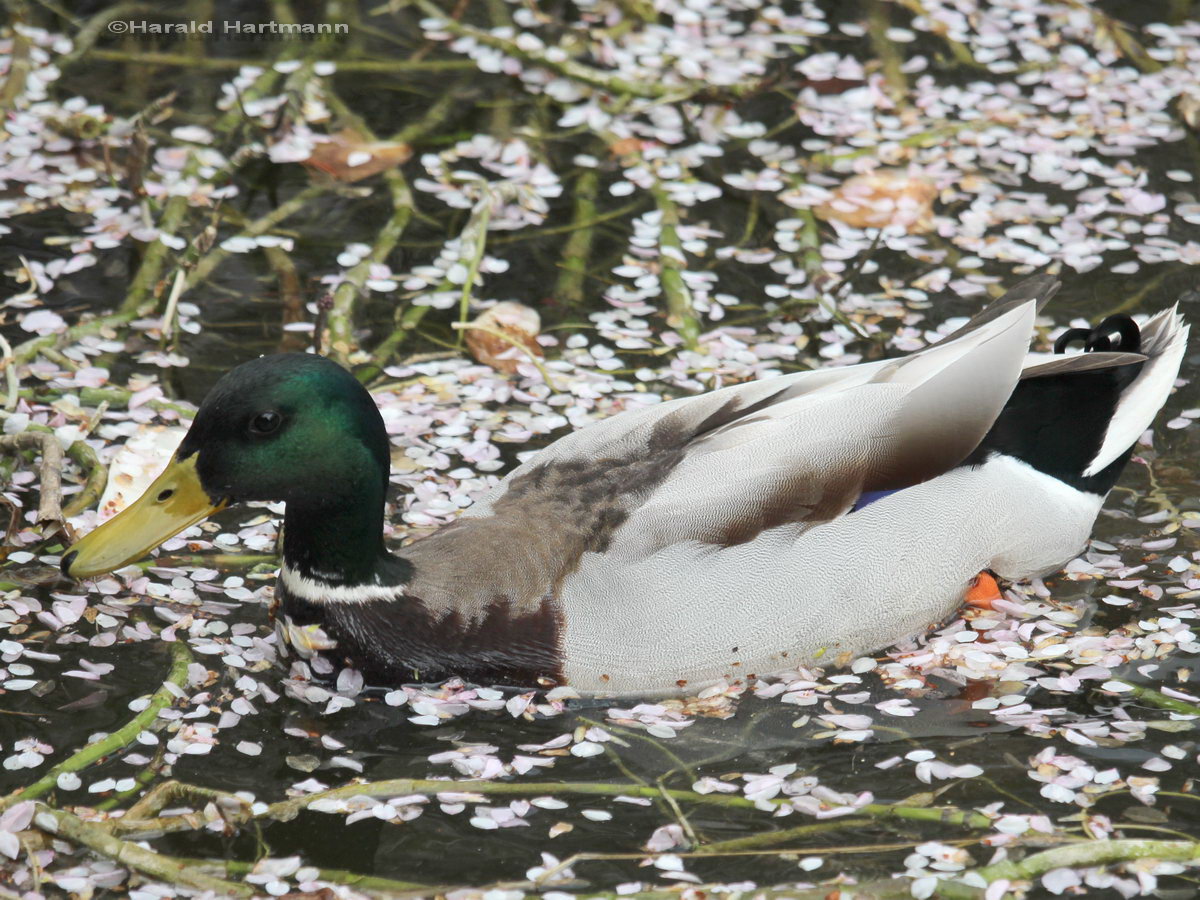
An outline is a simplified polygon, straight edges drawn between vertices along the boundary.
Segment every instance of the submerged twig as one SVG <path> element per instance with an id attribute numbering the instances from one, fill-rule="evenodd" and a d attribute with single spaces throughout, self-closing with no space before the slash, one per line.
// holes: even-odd
<path id="1" fill-rule="evenodd" d="M 185 554 L 172 553 L 133 564 L 146 569 L 157 568 L 192 567 L 205 567 L 223 570 L 233 569 L 240 570 L 262 565 L 274 565 L 279 561 L 275 554 L 255 553 L 219 553 Z"/>
<path id="2" fill-rule="evenodd" d="M 860 811 L 878 818 L 898 818 L 910 820 L 959 825 L 972 828 L 986 828 L 991 826 L 993 820 L 988 816 L 977 812 L 961 810 L 948 807 L 928 807 L 897 804 L 868 804 L 860 808 Z"/>
<path id="3" fill-rule="evenodd" d="M 247 66 L 261 66 L 262 60 L 217 56 L 196 57 L 178 53 L 147 51 L 130 52 L 101 48 L 91 50 L 89 55 L 91 59 L 151 66 L 170 66 L 215 71 L 236 71 Z M 476 69 L 476 65 L 472 60 L 450 59 L 420 60 L 392 59 L 347 59 L 338 61 L 338 69 L 343 72 L 376 73 L 380 74 L 458 72 Z"/>
<path id="4" fill-rule="evenodd" d="M 210 802 L 224 805 L 230 809 L 243 810 L 249 805 L 241 798 L 227 792 L 172 780 L 156 785 L 128 810 L 124 819 L 115 823 L 119 832 L 121 822 L 126 820 L 135 821 L 157 817 L 168 805 L 182 801 L 199 801 L 203 804 Z"/>
<path id="5" fill-rule="evenodd" d="M 908 82 L 903 70 L 904 59 L 894 41 L 889 37 L 888 32 L 891 26 L 890 15 L 890 5 L 886 5 L 882 0 L 868 0 L 867 11 L 867 31 L 872 47 L 880 61 L 883 75 L 889 96 L 896 105 L 906 105 L 908 101 Z"/>
<path id="6" fill-rule="evenodd" d="M 85 488 L 56 516 L 43 517 L 41 512 L 51 512 L 44 494 L 38 517 L 43 521 L 72 517 L 98 499 L 107 483 L 107 471 L 93 448 L 82 439 L 72 442 L 65 454 L 85 472 Z M 29 445 L 40 446 L 44 449 L 43 460 L 48 446 L 47 439 L 53 440 L 57 446 L 57 438 L 52 427 L 29 422 L 21 435 L 14 436 L 28 441 Z M 54 473 L 48 476 L 44 470 L 42 474 L 44 489 L 47 476 L 51 479 L 50 494 L 61 504 L 61 481 L 62 459 L 61 448 L 47 450 L 51 457 Z M 39 444 L 35 445 L 33 436 L 25 439 L 24 435 L 35 435 Z M 44 461 L 43 471 L 47 465 Z"/>
<path id="7" fill-rule="evenodd" d="M 435 796 L 441 793 L 520 796 L 541 795 L 622 796 L 644 797 L 653 800 L 661 799 L 664 791 L 678 801 L 743 809 L 757 809 L 755 803 L 743 797 L 720 794 L 704 794 L 683 790 L 661 789 L 655 786 L 624 783 L 463 781 L 424 779 L 391 779 L 377 782 L 356 783 L 276 802 L 257 814 L 244 813 L 241 817 L 228 815 L 224 819 L 232 824 L 266 820 L 290 821 L 314 803 L 347 800 L 358 797 L 390 797 L 414 794 Z M 195 821 L 185 816 L 137 819 L 128 816 L 113 825 L 120 833 L 129 835 L 166 833 L 190 830 L 196 827 Z M 191 786 L 181 785 L 171 790 L 186 790 Z"/>
<path id="8" fill-rule="evenodd" d="M 569 306 L 578 306 L 584 301 L 584 286 L 594 234 L 593 222 L 596 218 L 596 198 L 599 182 L 599 172 L 593 168 L 582 170 L 576 182 L 574 196 L 574 207 L 571 225 L 573 229 L 562 250 L 562 271 L 557 280 L 554 293 L 556 298 Z"/>
<path id="9" fill-rule="evenodd" d="M 1063 868 L 1077 868 L 1147 859 L 1167 861 L 1190 861 L 1200 859 L 1200 842 L 1129 839 L 1078 842 L 1032 854 L 1019 861 L 1007 860 L 962 873 L 957 878 L 970 877 L 992 883 L 999 880 L 1026 881 L 1034 879 L 1054 869 Z M 938 895 L 956 900 L 978 896 L 978 888 L 972 888 L 958 882 L 944 880 L 938 884 Z"/>
<path id="10" fill-rule="evenodd" d="M 415 202 L 407 181 L 397 169 L 390 169 L 383 176 L 392 200 L 392 214 L 378 234 L 367 255 L 347 273 L 343 282 L 334 290 L 326 318 L 329 332 L 328 352 L 342 363 L 348 363 L 350 355 L 358 349 L 353 327 L 355 305 L 362 294 L 372 266 L 384 263 L 395 248 L 415 211 Z M 454 92 L 449 92 L 429 108 L 422 118 L 399 131 L 393 140 L 407 143 L 417 140 L 441 123 L 452 111 Z M 372 141 L 375 137 L 363 122 L 354 117 L 360 131 Z M 343 107 L 343 116 L 353 116 Z"/>
<path id="11" fill-rule="evenodd" d="M 12 355 L 15 363 L 21 365 L 29 362 L 45 349 L 63 346 L 77 342 L 83 338 L 97 334 L 127 324 L 136 317 L 136 312 L 124 310 L 85 320 L 61 333 L 41 336 L 24 341 L 13 349 Z"/>
<path id="12" fill-rule="evenodd" d="M 692 303 L 691 295 L 682 274 L 685 257 L 681 241 L 677 231 L 680 221 L 677 206 L 661 183 L 656 181 L 651 190 L 661 215 L 660 252 L 660 279 L 668 307 L 668 325 L 677 330 L 683 339 L 685 347 L 690 350 L 698 350 L 700 327 Z"/>
<path id="13" fill-rule="evenodd" d="M 454 326 L 460 329 L 466 328 L 468 324 L 470 300 L 486 249 L 487 235 L 494 198 L 486 186 L 482 190 L 482 196 L 473 209 L 467 224 L 464 228 L 461 237 L 463 249 L 470 251 L 466 275 L 461 288 L 459 304 L 459 320 Z M 458 343 L 461 347 L 464 336 L 461 332 L 458 337 Z"/>
<path id="14" fill-rule="evenodd" d="M 1109 38 L 1118 51 L 1140 71 L 1144 74 L 1153 74 L 1163 70 L 1163 64 L 1149 55 L 1143 46 L 1132 33 L 1132 26 L 1110 15 L 1093 3 L 1082 0 L 1065 0 L 1069 5 L 1087 13 L 1091 18 L 1098 36 Z"/>
<path id="15" fill-rule="evenodd" d="M 265 234 L 286 219 L 300 211 L 311 201 L 327 192 L 329 186 L 325 184 L 315 183 L 307 186 L 282 203 L 263 215 L 245 224 L 234 238 L 253 238 Z M 212 272 L 232 252 L 217 244 L 206 254 L 202 256 L 188 274 L 187 287 L 191 289 L 204 282 Z"/>
<path id="16" fill-rule="evenodd" d="M 730 809 L 761 810 L 761 805 L 740 795 L 707 794 L 646 784 L 590 782 L 519 782 L 416 779 L 392 779 L 375 782 L 354 783 L 300 797 L 277 801 L 254 815 L 243 803 L 228 803 L 220 815 L 223 821 L 232 826 L 271 819 L 287 822 L 316 803 L 327 809 L 333 803 L 364 797 L 380 798 L 413 795 L 435 796 L 446 793 L 492 796 L 624 796 L 721 807 Z M 127 836 L 147 836 L 191 830 L 209 823 L 209 817 L 190 814 L 155 818 L 152 813 L 163 804 L 148 800 L 109 826 L 117 833 Z M 871 804 L 859 810 L 872 818 L 901 818 L 917 821 L 940 822 L 974 828 L 988 827 L 992 819 L 980 813 L 947 808 L 912 807 L 899 805 Z M 156 789 L 154 794 L 157 799 L 195 795 L 210 798 L 223 793 L 180 783 L 170 783 Z M 706 855 L 733 850 L 713 846 L 697 848 L 696 855 Z M 814 832 L 835 829 L 831 826 L 810 829 Z M 772 802 L 772 806 L 786 803 L 781 800 Z"/>
<path id="17" fill-rule="evenodd" d="M 136 15 L 148 16 L 155 15 L 163 15 L 164 11 L 155 4 L 140 2 L 118 2 L 98 11 L 77 29 L 72 36 L 72 49 L 61 58 L 59 65 L 64 69 L 85 58 L 90 59 L 104 58 L 104 54 L 119 54 L 130 59 L 147 55 L 142 53 L 122 53 L 118 51 L 108 51 L 93 47 L 101 36 L 112 31 L 109 27 L 110 22 L 129 19 Z"/>
<path id="18" fill-rule="evenodd" d="M 561 234 L 569 234 L 582 229 L 590 229 L 608 222 L 621 219 L 641 211 L 646 205 L 645 200 L 639 197 L 628 204 L 595 214 L 591 219 L 577 220 L 559 225 L 524 230 L 507 234 L 498 234 L 489 241 L 495 246 L 505 246 L 549 237 Z M 430 242 L 430 246 L 440 246 L 442 242 Z"/>
<path id="19" fill-rule="evenodd" d="M 858 817 L 843 817 L 824 822 L 811 823 L 777 831 L 762 832 L 738 838 L 701 845 L 695 848 L 697 854 L 720 854 L 738 851 L 763 849 L 778 846 L 796 840 L 808 838 L 814 835 L 862 827 L 872 824 L 873 819 Z"/>
<path id="20" fill-rule="evenodd" d="M 1118 678 L 1113 680 L 1125 686 L 1134 697 L 1153 706 L 1181 714 L 1200 717 L 1200 704 L 1173 697 L 1154 689 L 1123 679 Z"/>
<path id="21" fill-rule="evenodd" d="M 743 797 L 720 794 L 702 794 L 688 790 L 660 789 L 656 786 L 595 782 L 524 782 L 424 780 L 420 779 L 392 779 L 383 781 L 349 785 L 274 803 L 256 817 L 289 820 L 318 800 L 348 799 L 356 796 L 387 797 L 414 794 L 434 795 L 446 792 L 491 795 L 561 795 L 626 796 L 642 797 L 653 800 L 662 797 L 664 792 L 677 800 L 691 803 L 748 809 L 756 809 L 754 802 Z"/>
<path id="22" fill-rule="evenodd" d="M 361 382 L 368 383 L 380 375 L 397 349 L 418 326 L 431 307 L 412 304 L 405 308 L 398 314 L 396 324 L 391 333 L 372 350 L 373 362 L 356 373 Z"/>
<path id="23" fill-rule="evenodd" d="M 67 455 L 85 472 L 85 481 L 83 489 L 63 508 L 63 514 L 67 519 L 76 515 L 89 507 L 100 499 L 107 484 L 108 472 L 95 450 L 85 440 L 77 440 L 67 449 Z"/>
<path id="24" fill-rule="evenodd" d="M 340 869 L 318 868 L 316 880 L 343 885 L 376 896 L 389 896 L 401 892 L 413 891 L 431 893 L 440 892 L 428 885 L 357 873 Z M 173 857 L 175 861 L 190 867 L 215 870 L 223 873 L 227 877 L 240 877 L 254 872 L 256 863 L 227 859 L 213 859 Z"/>
<path id="25" fill-rule="evenodd" d="M 116 312 L 131 317 L 141 314 L 143 306 L 156 296 L 172 250 L 159 236 L 148 244 L 140 266 L 134 276 L 124 300 Z M 182 225 L 189 208 L 188 196 L 172 196 L 166 202 L 157 225 L 160 234 L 173 235 Z M 184 177 L 195 176 L 197 165 L 192 162 L 185 168 Z"/>
<path id="26" fill-rule="evenodd" d="M 269 246 L 261 248 L 265 259 L 276 277 L 279 298 L 282 309 L 281 322 L 283 333 L 280 343 L 280 350 L 302 350 L 309 341 L 307 336 L 288 330 L 287 325 L 305 322 L 306 314 L 305 301 L 302 293 L 300 277 L 296 266 L 289 254 L 280 247 Z"/>
<path id="27" fill-rule="evenodd" d="M 642 860 L 655 854 L 618 852 L 583 852 L 574 855 L 549 868 L 538 880 L 545 881 L 582 862 L 597 861 Z M 871 844 L 821 847 L 820 852 L 826 855 L 850 855 L 873 854 L 891 851 L 906 850 L 917 846 L 916 842 L 906 841 L 901 843 Z M 675 851 L 672 855 L 681 858 L 758 856 L 764 854 L 804 852 L 799 849 L 773 850 L 748 849 L 708 853 L 697 851 Z M 910 881 L 899 880 L 904 887 L 903 893 L 887 893 L 869 896 L 912 896 L 909 889 Z M 974 839 L 946 841 L 951 846 L 960 846 L 978 842 Z M 631 894 L 630 896 L 653 896 L 653 891 L 646 894 Z M 828 899 L 827 890 L 818 896 Z M 761 896 L 760 891 L 755 891 L 755 897 Z M 786 896 L 797 896 L 790 893 Z"/>
<path id="28" fill-rule="evenodd" d="M 141 732 L 153 725 L 160 711 L 171 704 L 177 698 L 177 691 L 186 685 L 188 665 L 192 662 L 192 654 L 186 641 L 179 640 L 171 644 L 172 666 L 163 684 L 150 698 L 148 705 L 122 727 L 104 737 L 89 744 L 53 767 L 35 782 L 0 798 L 0 812 L 17 802 L 39 797 L 54 788 L 60 775 L 69 772 L 77 772 L 132 743 Z"/>
<path id="29" fill-rule="evenodd" d="M 0 114 L 7 112 L 24 92 L 29 74 L 32 70 L 32 57 L 33 44 L 29 37 L 19 29 L 14 30 L 7 74 L 0 86 Z M 23 24 L 29 22 L 29 7 L 23 2 L 6 3 L 12 21 Z"/>
<path id="30" fill-rule="evenodd" d="M 693 94 L 708 86 L 701 84 L 680 87 L 658 82 L 637 82 L 604 72 L 578 62 L 564 54 L 553 54 L 520 46 L 516 41 L 460 22 L 449 16 L 430 0 L 415 0 L 416 4 L 426 15 L 437 19 L 447 31 L 462 37 L 467 37 L 521 61 L 553 71 L 567 78 L 613 94 L 652 99 L 659 99 L 676 96 L 682 98 Z"/>
<path id="31" fill-rule="evenodd" d="M 214 893 L 218 896 L 249 897 L 258 893 L 254 887 L 207 875 L 185 862 L 158 853 L 114 836 L 101 825 L 86 822 L 71 813 L 39 803 L 35 824 L 44 830 L 101 854 L 119 863 L 136 869 L 144 874 L 167 882 Z"/>
<path id="32" fill-rule="evenodd" d="M 920 0 L 894 0 L 900 5 L 909 10 L 914 16 L 918 16 L 928 23 L 927 27 L 931 33 L 939 37 L 950 51 L 956 62 L 977 69 L 988 71 L 988 66 L 976 59 L 970 47 L 950 36 L 949 29 L 945 22 L 940 16 L 934 15 L 927 11 Z"/>
<path id="33" fill-rule="evenodd" d="M 994 127 L 996 123 L 987 117 L 943 123 L 934 128 L 913 134 L 901 139 L 888 142 L 888 146 L 907 149 L 917 149 L 941 143 L 964 131 L 983 130 Z M 825 152 L 815 153 L 803 160 L 809 170 L 830 168 L 859 159 L 880 156 L 881 146 L 877 144 L 869 144 L 863 147 L 842 152 Z"/>
<path id="34" fill-rule="evenodd" d="M 372 267 L 385 261 L 394 248 L 413 214 L 413 199 L 408 183 L 400 172 L 394 169 L 383 174 L 392 202 L 392 214 L 379 232 L 367 255 L 345 275 L 345 279 L 334 291 L 327 319 L 329 335 L 327 350 L 332 357 L 347 364 L 351 355 L 358 349 L 353 326 L 354 310 L 357 300 L 361 296 Z"/>
<path id="35" fill-rule="evenodd" d="M 63 464 L 63 454 L 62 447 L 56 435 L 48 429 L 45 431 L 35 431 L 31 430 L 18 434 L 0 436 L 0 448 L 23 449 L 40 449 L 42 454 L 42 462 L 39 468 L 39 478 L 40 490 L 37 518 L 39 523 L 61 522 L 63 518 L 61 506 L 61 472 Z"/>

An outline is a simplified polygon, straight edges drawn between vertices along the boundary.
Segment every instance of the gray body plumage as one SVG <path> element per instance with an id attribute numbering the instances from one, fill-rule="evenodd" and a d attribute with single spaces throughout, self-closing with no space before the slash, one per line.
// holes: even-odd
<path id="1" fill-rule="evenodd" d="M 945 617 L 959 604 L 971 578 L 985 568 L 1014 580 L 1054 571 L 1083 547 L 1103 499 L 1002 453 L 962 465 L 992 427 L 1025 371 L 1025 376 L 1141 366 L 1120 395 L 1090 466 L 1098 471 L 1119 458 L 1147 427 L 1171 390 L 1188 332 L 1172 309 L 1143 325 L 1143 354 L 1095 354 L 1042 358 L 1027 354 L 1036 312 L 1057 286 L 1053 279 L 1032 279 L 948 339 L 902 359 L 775 377 L 622 414 L 566 436 L 511 473 L 452 526 L 398 551 L 414 571 L 400 602 L 418 604 L 429 617 L 480 621 L 502 604 L 519 616 L 553 608 L 560 666 L 557 677 L 582 693 L 659 693 L 848 659 L 896 643 Z M 855 511 L 860 495 L 880 491 L 898 491 Z"/>

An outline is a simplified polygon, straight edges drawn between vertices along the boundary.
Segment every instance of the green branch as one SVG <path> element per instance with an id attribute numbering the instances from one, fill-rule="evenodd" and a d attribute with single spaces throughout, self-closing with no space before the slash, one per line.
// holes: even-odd
<path id="1" fill-rule="evenodd" d="M 392 214 L 379 232 L 367 255 L 346 274 L 346 279 L 334 290 L 328 316 L 329 344 L 330 356 L 347 365 L 350 355 L 359 349 L 354 334 L 354 310 L 363 293 L 372 266 L 384 263 L 396 246 L 412 218 L 415 210 L 414 199 L 407 181 L 397 168 L 383 174 L 392 200 Z M 455 91 L 449 91 L 432 105 L 421 118 L 398 132 L 392 140 L 410 144 L 430 132 L 447 118 L 454 107 Z M 374 134 L 359 117 L 353 115 L 335 95 L 330 95 L 331 102 L 335 103 L 344 117 L 352 118 L 365 137 L 374 141 Z"/>
<path id="2" fill-rule="evenodd" d="M 824 822 L 811 823 L 777 831 L 761 832 L 738 838 L 701 845 L 695 848 L 696 853 L 704 855 L 712 854 L 717 855 L 770 848 L 796 840 L 805 840 L 819 834 L 868 826 L 873 823 L 873 819 L 857 817 L 843 817 Z"/>
<path id="3" fill-rule="evenodd" d="M 1200 859 L 1200 842 L 1145 840 L 1128 839 L 1079 842 L 1033 854 L 1019 861 L 1007 860 L 963 873 L 975 875 L 990 883 L 1003 879 L 1011 881 L 1031 881 L 1056 868 L 1077 868 L 1147 859 L 1184 862 Z M 953 899 L 978 896 L 978 889 L 943 880 L 938 887 L 938 895 Z"/>
<path id="4" fill-rule="evenodd" d="M 885 5 L 883 0 L 868 0 L 867 15 L 867 29 L 870 42 L 880 61 L 887 92 L 897 106 L 908 105 L 909 84 L 903 70 L 904 58 L 896 44 L 887 34 L 891 26 L 890 7 Z"/>
<path id="5" fill-rule="evenodd" d="M 434 893 L 428 885 L 376 876 L 365 875 L 345 870 L 320 868 L 316 880 L 344 885 L 372 895 L 389 895 L 401 892 L 419 892 Z M 253 873 L 257 864 L 238 860 L 232 860 L 174 857 L 173 860 L 190 868 L 208 869 L 223 873 L 227 877 L 241 877 Z"/>
<path id="6" fill-rule="evenodd" d="M 193 658 L 185 640 L 177 640 L 171 644 L 172 666 L 163 685 L 151 697 L 148 706 L 116 731 L 86 746 L 52 768 L 34 783 L 19 789 L 0 799 L 0 812 L 16 803 L 40 797 L 55 787 L 58 776 L 64 773 L 81 771 L 101 759 L 131 744 L 141 732 L 154 725 L 160 711 L 172 704 L 176 697 L 172 687 L 181 688 L 186 685 L 188 667 Z"/>
<path id="7" fill-rule="evenodd" d="M 194 57 L 179 53 L 139 51 L 135 53 L 108 49 L 94 49 L 89 55 L 90 59 L 155 66 L 169 66 L 214 71 L 236 71 L 246 66 L 261 66 L 263 61 L 230 57 Z M 339 60 L 337 66 L 339 73 L 376 73 L 380 74 L 460 71 L 477 68 L 471 60 L 452 59 L 446 60 L 358 59 L 354 60 Z"/>
<path id="8" fill-rule="evenodd" d="M 682 276 L 684 252 L 677 230 L 680 223 L 678 209 L 664 187 L 657 180 L 651 190 L 661 215 L 660 231 L 660 244 L 662 249 L 670 252 L 659 252 L 660 271 L 659 276 L 667 302 L 668 314 L 667 324 L 679 332 L 687 349 L 698 350 L 700 326 L 692 305 L 691 294 Z"/>
<path id="9" fill-rule="evenodd" d="M 593 223 L 596 218 L 596 199 L 599 182 L 599 172 L 595 169 L 585 169 L 577 178 L 570 236 L 564 246 L 562 253 L 562 271 L 557 280 L 554 295 L 563 302 L 572 306 L 582 305 L 584 298 L 584 286 L 594 235 Z"/>
<path id="10" fill-rule="evenodd" d="M 307 186 L 281 204 L 260 217 L 246 224 L 234 238 L 252 238 L 260 236 L 271 230 L 281 222 L 298 212 L 311 201 L 326 192 L 328 186 L 314 183 Z M 191 289 L 204 282 L 211 273 L 231 252 L 217 245 L 200 259 L 187 275 L 187 288 Z"/>
<path id="11" fill-rule="evenodd" d="M 70 813 L 39 803 L 35 824 L 43 830 L 90 849 L 121 864 L 135 869 L 158 880 L 211 892 L 217 896 L 250 897 L 258 893 L 257 889 L 245 884 L 236 883 L 205 874 L 185 860 L 177 860 L 113 836 L 102 825 L 89 823 Z M 55 826 L 50 828 L 46 817 L 54 819 Z"/>
<path id="12" fill-rule="evenodd" d="M 363 293 L 372 266 L 386 261 L 411 219 L 413 212 L 413 198 L 407 182 L 399 171 L 393 169 L 383 174 L 390 193 L 393 207 L 392 214 L 379 232 L 367 255 L 348 272 L 344 281 L 333 292 L 333 303 L 328 316 L 329 354 L 345 365 L 353 352 L 358 349 L 353 327 L 353 315 L 356 302 Z"/>
<path id="13" fill-rule="evenodd" d="M 532 65 L 548 69 L 570 79 L 612 94 L 652 99 L 671 97 L 682 99 L 708 86 L 704 85 L 677 86 L 659 82 L 636 82 L 619 77 L 580 63 L 566 56 L 552 58 L 542 51 L 523 49 L 514 41 L 454 20 L 430 0 L 415 0 L 416 5 L 427 15 L 438 20 L 446 31 L 459 36 L 468 37 L 483 45 L 500 51 L 506 55 Z"/>
<path id="14" fill-rule="evenodd" d="M 702 794 L 685 790 L 661 790 L 657 787 L 618 783 L 584 782 L 524 782 L 412 779 L 392 779 L 382 781 L 352 784 L 296 798 L 276 802 L 256 817 L 288 821 L 318 800 L 339 800 L 362 796 L 379 798 L 416 794 L 431 796 L 444 792 L 516 796 L 543 795 L 631 796 L 658 800 L 664 792 L 673 799 L 704 805 L 714 805 L 729 808 L 756 809 L 755 803 L 743 797 L 718 793 Z"/>
<path id="15" fill-rule="evenodd" d="M 1122 679 L 1112 679 L 1125 686 L 1134 697 L 1153 706 L 1181 714 L 1200 717 L 1200 705 L 1180 699 L 1171 697 L 1159 691 Z"/>

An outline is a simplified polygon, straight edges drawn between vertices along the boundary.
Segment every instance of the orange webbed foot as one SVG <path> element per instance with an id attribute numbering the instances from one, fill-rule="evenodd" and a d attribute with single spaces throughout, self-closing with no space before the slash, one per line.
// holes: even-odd
<path id="1" fill-rule="evenodd" d="M 966 605 L 985 610 L 993 610 L 993 601 L 1003 598 L 1002 592 L 995 577 L 990 572 L 982 571 L 972 580 L 965 595 L 964 601 Z"/>

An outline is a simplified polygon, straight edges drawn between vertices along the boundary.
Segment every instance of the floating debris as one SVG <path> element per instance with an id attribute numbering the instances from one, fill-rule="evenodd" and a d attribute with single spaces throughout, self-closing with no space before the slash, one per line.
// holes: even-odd
<path id="1" fill-rule="evenodd" d="M 860 229 L 900 228 L 909 234 L 928 233 L 933 227 L 933 206 L 938 193 L 936 184 L 927 177 L 910 175 L 902 171 L 881 169 L 868 174 L 853 176 L 832 191 L 828 199 L 812 209 L 815 214 L 826 221 L 835 221 Z"/>
<path id="2" fill-rule="evenodd" d="M 466 326 L 466 344 L 476 361 L 509 375 L 516 374 L 521 363 L 528 362 L 531 357 L 544 358 L 544 352 L 537 340 L 541 327 L 541 320 L 537 311 L 527 305 L 511 301 L 505 301 L 488 308 Z"/>
<path id="3" fill-rule="evenodd" d="M 1174 301 L 1200 260 L 1200 204 L 1188 142 L 1200 109 L 1200 26 L 1191 21 L 1128 25 L 1092 2 L 908 0 L 863 5 L 582 2 L 554 15 L 514 2 L 455 12 L 421 1 L 373 12 L 415 49 L 376 48 L 373 15 L 354 54 L 320 41 L 239 42 L 241 60 L 190 55 L 166 33 L 151 56 L 96 18 L 69 37 L 30 23 L 60 21 L 44 10 L 0 35 L 0 232 L 5 238 L 4 434 L 49 430 L 67 450 L 63 504 L 84 500 L 69 522 L 84 531 L 139 492 L 186 427 L 207 372 L 262 349 L 226 319 L 228 296 L 289 297 L 288 330 L 305 341 L 323 315 L 344 317 L 340 359 L 365 368 L 394 448 L 387 541 L 394 545 L 449 523 L 546 441 L 599 418 L 738 382 L 911 351 L 941 339 L 1010 277 L 1045 268 L 1084 278 L 1044 324 L 1044 347 L 1080 317 Z M 59 544 L 37 521 L 37 461 L 28 454 L 1 458 L 9 548 L 0 582 L 0 871 L 17 894 L 123 892 L 142 900 L 201 891 L 355 897 L 370 892 L 348 874 L 308 864 L 330 850 L 286 837 L 297 856 L 154 868 L 169 847 L 211 854 L 211 835 L 287 826 L 304 805 L 351 828 L 407 829 L 406 846 L 503 846 L 512 870 L 468 869 L 457 856 L 378 854 L 374 876 L 424 881 L 456 900 L 660 891 L 846 890 L 875 878 L 925 898 L 947 879 L 1002 895 L 1187 892 L 1195 872 L 1195 794 L 1200 514 L 1194 501 L 1198 400 L 1184 381 L 1161 428 L 1144 440 L 1083 553 L 1046 582 L 1012 586 L 990 611 L 971 611 L 877 655 L 674 699 L 588 703 L 563 692 L 515 691 L 454 681 L 379 691 L 317 654 L 329 637 L 293 622 L 269 622 L 281 505 L 241 509 L 188 529 L 147 562 L 79 586 L 58 580 Z M 149 63 L 212 88 L 216 110 L 176 98 L 102 97 L 115 64 L 138 86 Z M 752 880 L 717 885 L 729 860 L 753 851 Z M 468 327 L 469 358 L 452 347 L 469 313 L 513 342 Z M 866 823 L 897 841 L 847 853 Z M 474 108 L 425 101 L 380 104 L 383 97 L 473 97 Z M 320 311 L 306 286 L 331 292 Z M 297 162 L 330 176 L 303 180 Z"/>

